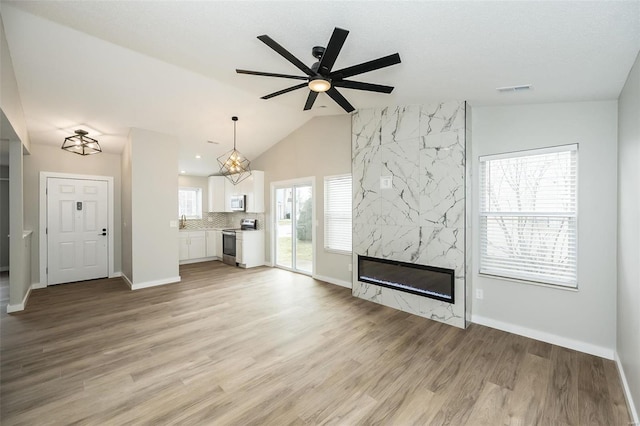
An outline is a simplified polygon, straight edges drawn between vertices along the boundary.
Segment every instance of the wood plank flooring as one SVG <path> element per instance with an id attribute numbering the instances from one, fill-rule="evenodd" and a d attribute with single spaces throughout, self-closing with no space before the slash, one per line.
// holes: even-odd
<path id="1" fill-rule="evenodd" d="M 462 330 L 351 297 L 350 290 L 277 269 L 263 268 L 244 270 L 213 262 L 181 266 L 182 283 L 131 292 L 121 279 L 108 279 L 55 286 L 33 291 L 25 312 L 1 316 L 0 417 L 1 425 L 77 424 L 81 425 L 166 424 L 197 425 L 555 425 L 629 425 L 630 418 L 614 362 L 478 325 Z"/>

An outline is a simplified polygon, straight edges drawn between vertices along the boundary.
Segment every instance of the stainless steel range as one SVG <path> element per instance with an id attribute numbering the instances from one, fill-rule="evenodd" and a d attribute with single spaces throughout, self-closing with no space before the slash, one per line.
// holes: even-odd
<path id="1" fill-rule="evenodd" d="M 236 259 L 236 231 L 257 230 L 257 219 L 242 219 L 241 221 L 240 228 L 226 229 L 222 231 L 223 249 L 223 262 L 233 266 L 237 266 Z"/>

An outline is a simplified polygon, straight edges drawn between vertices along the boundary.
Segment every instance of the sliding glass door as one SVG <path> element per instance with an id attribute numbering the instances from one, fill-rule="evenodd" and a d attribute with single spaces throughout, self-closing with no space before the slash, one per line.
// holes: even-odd
<path id="1" fill-rule="evenodd" d="M 274 234 L 275 238 L 274 249 L 275 265 L 287 269 L 312 275 L 313 269 L 313 188 L 312 181 L 303 180 L 292 183 L 275 183 L 273 196 L 274 204 Z"/>

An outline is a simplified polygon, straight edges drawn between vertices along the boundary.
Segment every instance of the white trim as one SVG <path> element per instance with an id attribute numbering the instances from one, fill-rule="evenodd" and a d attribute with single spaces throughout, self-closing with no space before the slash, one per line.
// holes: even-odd
<path id="1" fill-rule="evenodd" d="M 121 276 L 121 277 L 125 283 L 126 284 L 128 285 L 130 289 L 134 286 L 133 285 L 131 281 L 126 275 L 127 274 L 122 273 Z"/>
<path id="2" fill-rule="evenodd" d="M 213 257 L 208 257 L 193 259 L 187 259 L 179 261 L 179 265 L 181 265 L 197 263 L 210 261 L 221 260 L 221 258 L 216 256 L 211 256 Z"/>
<path id="3" fill-rule="evenodd" d="M 634 403 L 629 385 L 620 359 L 617 350 L 614 353 L 615 358 L 614 359 L 617 365 L 619 374 L 623 385 L 623 388 L 628 408 L 631 414 L 633 424 L 640 425 L 640 421 L 636 407 Z"/>
<path id="4" fill-rule="evenodd" d="M 9 266 L 1 266 L 0 268 L 0 272 L 10 271 L 9 270 Z"/>
<path id="5" fill-rule="evenodd" d="M 18 304 L 8 304 L 6 310 L 7 313 L 12 313 L 22 311 L 24 310 L 27 304 L 28 299 L 32 290 L 32 289 L 31 285 L 23 298 L 22 302 Z"/>
<path id="6" fill-rule="evenodd" d="M 107 181 L 108 189 L 108 205 L 107 209 L 108 219 L 108 277 L 114 276 L 115 249 L 114 238 L 115 231 L 114 222 L 114 214 L 115 210 L 114 199 L 114 177 L 110 176 L 86 175 L 63 173 L 40 171 L 39 194 L 39 255 L 40 253 L 39 270 L 40 282 L 46 287 L 48 283 L 47 270 L 48 260 L 47 256 L 48 252 L 48 248 L 46 231 L 47 223 L 47 196 L 46 191 L 48 178 L 60 178 L 86 180 L 90 180 Z"/>
<path id="7" fill-rule="evenodd" d="M 568 151 L 578 151 L 578 143 L 570 144 L 548 147 L 542 148 L 538 148 L 494 154 L 483 155 L 478 157 L 480 163 L 493 160 L 515 158 L 524 156 L 541 155 L 552 153 Z"/>
<path id="8" fill-rule="evenodd" d="M 123 275 L 121 271 L 117 271 L 119 272 L 114 272 L 114 273 L 109 275 L 108 278 L 115 278 L 122 277 L 122 275 Z"/>
<path id="9" fill-rule="evenodd" d="M 38 282 L 39 283 L 32 283 L 31 285 L 31 289 L 33 290 L 45 288 L 47 287 L 46 284 L 42 284 Z"/>
<path id="10" fill-rule="evenodd" d="M 613 349 L 600 346 L 536 330 L 525 327 L 519 326 L 488 318 L 472 314 L 471 318 L 471 322 L 519 335 L 541 341 L 571 349 L 608 359 L 613 361 L 615 352 Z"/>
<path id="11" fill-rule="evenodd" d="M 177 283 L 181 281 L 181 276 L 166 278 L 165 279 L 149 281 L 145 282 L 132 284 L 127 278 L 126 282 L 130 285 L 131 290 L 136 290 L 163 285 Z"/>
<path id="12" fill-rule="evenodd" d="M 332 284 L 347 288 L 352 289 L 352 283 L 348 281 L 325 276 L 319 275 L 314 274 L 313 277 L 314 279 L 318 280 Z"/>

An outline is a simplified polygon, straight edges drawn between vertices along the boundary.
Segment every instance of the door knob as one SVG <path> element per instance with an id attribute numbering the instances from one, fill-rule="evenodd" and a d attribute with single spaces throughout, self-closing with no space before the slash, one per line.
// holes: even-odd
<path id="1" fill-rule="evenodd" d="M 104 228 L 103 227 L 102 232 L 101 234 L 97 234 L 99 235 L 106 236 L 107 235 L 106 228 Z"/>

